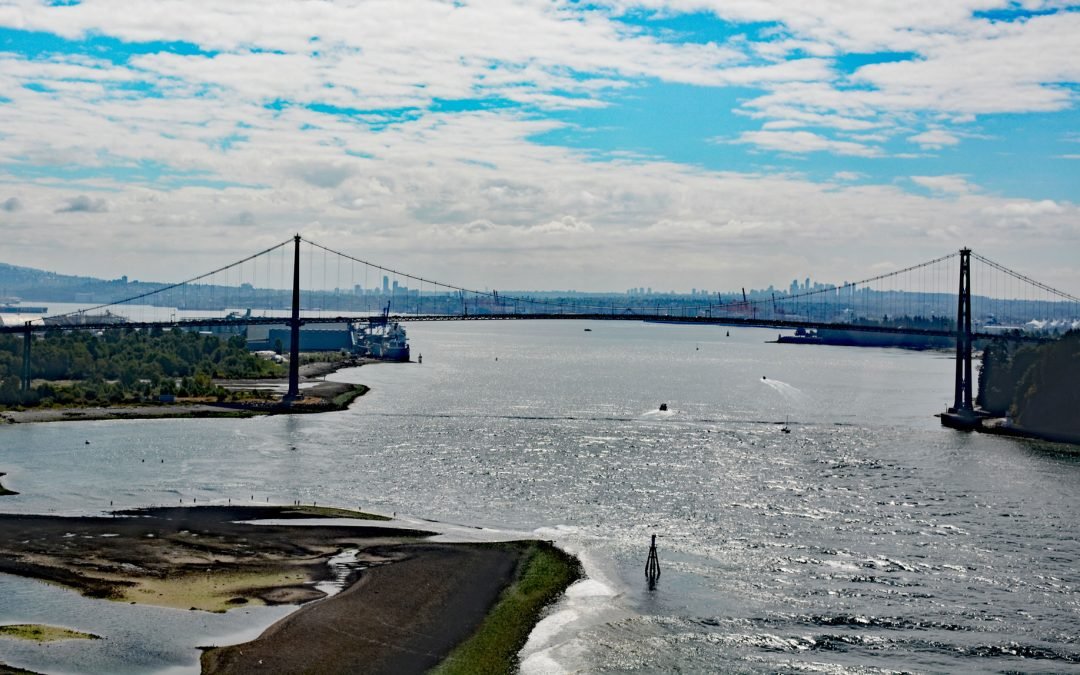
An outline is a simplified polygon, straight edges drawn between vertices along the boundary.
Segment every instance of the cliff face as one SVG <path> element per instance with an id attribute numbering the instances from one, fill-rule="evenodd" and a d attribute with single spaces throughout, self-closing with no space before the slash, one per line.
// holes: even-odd
<path id="1" fill-rule="evenodd" d="M 1010 409 L 1017 424 L 1029 429 L 1063 434 L 1080 435 L 1080 333 L 1073 333 L 1062 340 L 1041 347 L 1039 357 L 1026 371 L 1018 384 L 1016 400 Z"/>
<path id="2" fill-rule="evenodd" d="M 1057 435 L 1080 436 L 1080 332 L 1075 331 L 1054 342 L 1033 347 L 1029 346 L 1013 350 L 1006 344 L 999 342 L 985 348 L 980 373 L 978 404 L 985 409 L 998 415 L 1009 414 L 1017 425 L 1031 431 Z"/>

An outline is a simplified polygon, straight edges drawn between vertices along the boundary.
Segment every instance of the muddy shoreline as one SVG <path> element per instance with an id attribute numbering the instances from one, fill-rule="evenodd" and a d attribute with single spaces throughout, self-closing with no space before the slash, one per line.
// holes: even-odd
<path id="1" fill-rule="evenodd" d="M 293 506 L 208 506 L 135 509 L 97 518 L 0 514 L 0 571 L 69 587 L 89 597 L 202 611 L 224 611 L 253 604 L 299 604 L 303 606 L 248 643 L 229 647 L 204 646 L 203 672 L 325 672 L 420 673 L 437 665 L 478 628 L 502 592 L 513 582 L 527 544 L 447 544 L 424 541 L 432 532 L 384 527 L 374 520 L 345 525 L 333 520 L 324 525 L 257 524 L 248 521 L 306 519 L 319 518 L 319 510 Z M 344 550 L 355 551 L 356 563 L 340 593 L 327 597 L 313 585 L 330 577 L 329 559 Z"/>

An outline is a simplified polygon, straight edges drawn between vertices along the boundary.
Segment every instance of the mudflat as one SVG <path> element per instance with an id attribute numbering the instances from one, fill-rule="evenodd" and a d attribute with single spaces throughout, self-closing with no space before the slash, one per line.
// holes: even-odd
<path id="1" fill-rule="evenodd" d="M 159 507 L 118 512 L 112 516 L 88 517 L 0 514 L 0 571 L 68 586 L 92 597 L 197 610 L 220 612 L 250 604 L 297 604 L 303 606 L 268 629 L 258 639 L 237 646 L 207 646 L 201 661 L 205 673 L 273 672 L 278 673 L 422 673 L 438 665 L 459 645 L 475 633 L 502 594 L 516 579 L 530 543 L 522 542 L 499 544 L 443 544 L 423 540 L 430 532 L 377 526 L 378 522 L 309 524 L 313 519 L 329 517 L 379 518 L 348 510 L 298 506 L 208 506 L 200 507 Z M 328 597 L 313 584 L 331 577 L 330 558 L 346 550 L 355 552 L 342 592 Z M 301 525 L 251 523 L 243 521 L 272 520 L 280 522 L 303 518 L 309 522 Z"/>
<path id="2" fill-rule="evenodd" d="M 329 558 L 346 549 L 363 550 L 374 546 L 414 541 L 431 533 L 425 531 L 383 528 L 373 525 L 332 525 L 299 526 L 250 524 L 241 521 L 268 519 L 281 520 L 349 515 L 363 518 L 365 514 L 336 509 L 332 514 L 310 507 L 256 506 L 210 506 L 202 507 L 162 507 L 119 512 L 113 517 L 65 517 L 0 513 L 0 571 L 72 587 L 87 596 L 189 609 L 219 611 L 245 604 L 285 604 L 323 597 L 311 584 L 330 577 Z"/>

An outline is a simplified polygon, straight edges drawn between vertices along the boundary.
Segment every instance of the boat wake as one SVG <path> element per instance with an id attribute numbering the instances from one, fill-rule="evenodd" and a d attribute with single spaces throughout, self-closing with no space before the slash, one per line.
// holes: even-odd
<path id="1" fill-rule="evenodd" d="M 763 377 L 760 381 L 774 390 L 786 399 L 792 402 L 801 403 L 805 402 L 807 398 L 806 394 L 801 390 L 787 383 L 778 380 L 770 379 Z"/>
<path id="2" fill-rule="evenodd" d="M 654 416 L 665 417 L 669 417 L 674 415 L 676 411 L 670 410 L 650 410 L 643 413 L 642 414 L 643 417 L 650 417 Z"/>

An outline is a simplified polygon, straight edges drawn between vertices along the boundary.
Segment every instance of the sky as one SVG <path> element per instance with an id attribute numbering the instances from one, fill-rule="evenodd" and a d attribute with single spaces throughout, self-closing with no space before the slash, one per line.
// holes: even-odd
<path id="1" fill-rule="evenodd" d="M 1048 284 L 1080 295 L 1080 3 L 1063 0 L 646 0 L 364 0 L 186 0 L 0 0 L 0 261 L 74 274 L 173 281 L 196 275 L 301 233 L 314 241 L 399 270 L 472 287 L 596 290 L 785 287 L 793 277 L 840 283 L 921 262 L 966 247 Z"/>

